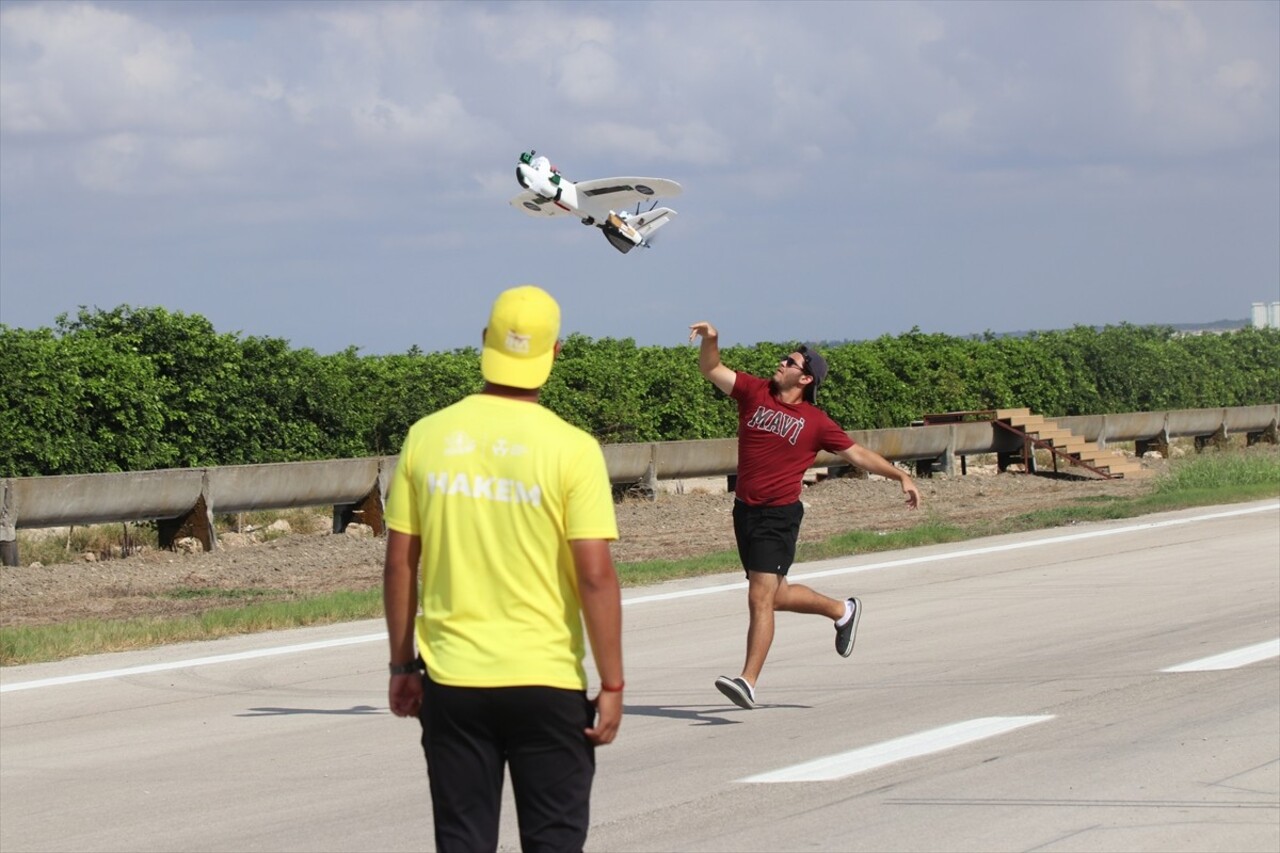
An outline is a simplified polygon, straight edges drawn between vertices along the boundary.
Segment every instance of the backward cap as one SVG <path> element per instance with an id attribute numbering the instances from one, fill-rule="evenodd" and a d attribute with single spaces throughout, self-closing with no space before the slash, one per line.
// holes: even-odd
<path id="1" fill-rule="evenodd" d="M 807 343 L 800 346 L 797 351 L 805 356 L 808 369 L 813 381 L 806 386 L 805 397 L 810 403 L 816 403 L 816 396 L 819 386 L 824 382 L 828 372 L 828 367 L 825 359 L 819 352 L 813 343 Z"/>
<path id="2" fill-rule="evenodd" d="M 481 366 L 484 379 L 491 383 L 523 389 L 539 389 L 549 377 L 560 329 L 560 309 L 557 303 L 547 292 L 536 286 L 526 285 L 506 290 L 494 301 L 484 336 Z"/>

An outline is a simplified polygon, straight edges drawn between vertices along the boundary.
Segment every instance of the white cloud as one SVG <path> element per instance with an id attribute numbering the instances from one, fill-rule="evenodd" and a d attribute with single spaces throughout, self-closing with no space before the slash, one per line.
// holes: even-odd
<path id="1" fill-rule="evenodd" d="M 452 134 L 463 124 L 470 121 L 466 111 L 458 99 L 450 95 L 438 95 L 422 103 L 410 105 L 375 96 L 370 103 L 355 105 L 352 109 L 352 123 L 355 130 L 364 140 L 375 144 L 418 145 L 430 142 L 446 145 L 450 144 Z"/>
<path id="2" fill-rule="evenodd" d="M 243 147 L 232 139 L 218 137 L 187 137 L 173 142 L 167 149 L 166 158 L 181 172 L 193 174 L 213 174 L 227 169 L 242 159 Z"/>
<path id="3" fill-rule="evenodd" d="M 462 19 L 454 22 L 473 30 L 481 39 L 482 55 L 503 63 L 544 65 L 556 62 L 558 57 L 575 50 L 584 44 L 614 45 L 615 26 L 597 13 L 602 7 L 576 3 L 562 4 L 535 2 L 522 2 L 498 6 L 479 5 L 478 11 L 464 9 Z"/>
<path id="4" fill-rule="evenodd" d="M 485 195 L 504 199 L 508 199 L 518 194 L 520 190 L 513 180 L 514 167 L 500 170 L 492 169 L 477 170 L 472 173 L 473 184 Z"/>
<path id="5" fill-rule="evenodd" d="M 124 13 L 87 4 L 37 4 L 8 7 L 0 17 L 4 87 L 0 91 L 0 129 L 14 146 L 45 147 L 50 136 L 66 143 L 48 147 L 48 157 L 70 158 L 63 171 L 92 191 L 120 193 L 170 192 L 201 184 L 220 170 L 236 167 L 237 159 L 223 137 L 224 128 L 240 126 L 246 111 L 236 96 L 215 83 L 208 83 L 199 69 L 200 58 L 188 34 L 164 30 Z"/>
<path id="6" fill-rule="evenodd" d="M 1172 218 L 1152 233 L 1174 234 L 1207 206 L 1178 207 L 1187 190 L 1216 203 L 1215 216 L 1187 234 L 1208 233 L 1233 210 L 1249 209 L 1245 223 L 1272 223 L 1280 129 L 1277 71 L 1280 3 L 1233 3 L 745 2 L 690 3 L 190 2 L 103 0 L 77 3 L 0 1 L 0 183 L 3 187 L 6 304 L 15 269 L 61 269 L 75 254 L 55 249 L 39 257 L 38 226 L 54 232 L 89 209 L 120 225 L 114 250 L 175 265 L 153 246 L 139 251 L 128 223 L 151 217 L 189 251 L 218 237 L 210 222 L 234 230 L 222 245 L 260 240 L 262 253 L 301 251 L 322 274 L 337 276 L 342 265 L 387 264 L 400 251 L 457 253 L 461 266 L 503 270 L 504 252 L 473 250 L 507 226 L 518 241 L 531 224 L 505 204 L 518 191 L 512 172 L 517 152 L 535 146 L 577 179 L 635 173 L 674 178 L 687 188 L 663 249 L 617 267 L 608 247 L 581 228 L 535 227 L 536 238 L 564 247 L 600 242 L 577 272 L 656 269 L 683 249 L 678 234 L 700 233 L 682 268 L 666 268 L 658 278 L 696 297 L 687 280 L 716 239 L 735 248 L 726 254 L 763 264 L 749 230 L 813 247 L 803 260 L 817 275 L 826 247 L 811 222 L 858 221 L 859 259 L 876 256 L 890 277 L 926 269 L 934 253 L 921 250 L 921 236 L 963 244 L 972 217 L 1000 232 L 1073 210 L 1098 231 L 1112 209 L 1125 204 L 1130 223 Z M 1275 267 L 1273 232 L 1259 278 Z M 248 254 L 211 254 L 211 268 Z M 1019 215 L 996 226 L 1007 206 Z"/>
<path id="7" fill-rule="evenodd" d="M 136 135 L 122 133 L 100 137 L 86 145 L 81 155 L 76 160 L 74 166 L 77 177 L 89 189 L 106 191 L 125 192 L 134 187 L 137 177 L 139 157 L 144 145 Z"/>
<path id="8" fill-rule="evenodd" d="M 113 132 L 147 130 L 179 131 L 205 127 L 218 118 L 203 109 L 190 109 L 190 100 L 205 101 L 204 83 L 194 66 L 196 55 L 186 33 L 164 31 L 130 16 L 86 4 L 38 4 L 8 8 L 0 18 L 5 57 L 15 47 L 13 58 L 0 60 L 6 82 L 4 112 L 9 111 L 8 97 L 14 98 L 19 106 L 22 126 L 38 132 Z"/>
<path id="9" fill-rule="evenodd" d="M 320 100 L 316 94 L 303 91 L 297 88 L 286 89 L 282 81 L 273 75 L 268 74 L 258 83 L 249 85 L 248 90 L 249 94 L 273 106 L 282 106 L 288 123 L 298 127 L 304 127 L 312 123 L 320 106 Z"/>
<path id="10" fill-rule="evenodd" d="M 559 56 L 557 89 L 570 103 L 582 105 L 606 105 L 631 103 L 643 95 L 644 80 L 638 75 L 625 78 L 620 73 L 614 57 L 605 45 L 593 42 L 585 42 Z"/>
<path id="11" fill-rule="evenodd" d="M 627 163 L 664 162 L 704 166 L 728 163 L 735 143 L 702 120 L 696 120 L 653 127 L 618 121 L 591 122 L 583 126 L 577 136 L 584 144 L 597 151 L 607 151 L 610 162 Z"/>
<path id="12" fill-rule="evenodd" d="M 1128 6 L 1125 65 L 1119 88 L 1125 93 L 1130 117 L 1129 137 L 1142 151 L 1183 156 L 1223 152 L 1275 138 L 1277 62 L 1275 21 L 1268 30 L 1254 7 L 1225 4 L 1158 3 Z M 1232 15 L 1234 9 L 1248 14 Z"/>
<path id="13" fill-rule="evenodd" d="M 1216 81 L 1225 88 L 1234 92 L 1250 92 L 1259 93 L 1266 88 L 1262 64 L 1252 59 L 1237 59 L 1220 66 L 1215 75 Z"/>

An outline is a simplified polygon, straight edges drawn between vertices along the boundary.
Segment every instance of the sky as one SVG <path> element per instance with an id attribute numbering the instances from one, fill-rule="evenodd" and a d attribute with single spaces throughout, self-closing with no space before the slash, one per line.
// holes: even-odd
<path id="1" fill-rule="evenodd" d="M 1176 324 L 1250 318 L 1252 303 L 1280 299 L 1280 2 L 516 2 L 9 2 L 0 2 L 0 324 L 44 328 L 80 308 L 155 307 L 207 317 L 219 332 L 287 339 L 293 347 L 378 354 L 478 346 L 492 299 L 508 286 L 540 284 L 562 303 L 562 332 L 666 346 L 685 343 L 690 322 L 714 322 L 723 343 L 860 340 L 910 331 L 959 335 L 1114 324 Z M 622 255 L 572 218 L 534 220 L 510 206 L 521 151 L 545 153 L 571 181 L 625 175 L 677 180 L 684 193 L 666 202 L 679 213 L 645 249 Z"/>

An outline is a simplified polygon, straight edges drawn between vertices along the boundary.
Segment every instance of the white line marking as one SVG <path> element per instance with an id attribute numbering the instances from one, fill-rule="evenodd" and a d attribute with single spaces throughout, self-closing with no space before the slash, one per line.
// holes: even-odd
<path id="1" fill-rule="evenodd" d="M 1280 509 L 1279 503 L 1210 513 L 1206 515 L 1144 523 L 1102 530 L 1084 531 L 1051 538 L 1004 544 L 854 566 L 839 567 L 821 571 L 792 575 L 792 579 L 805 579 L 857 573 L 1023 549 L 1055 545 L 1074 541 L 1208 521 Z M 320 648 L 386 640 L 384 633 L 342 640 L 275 648 L 85 674 L 0 685 L 0 693 L 110 678 L 306 651 Z M 744 581 L 702 588 L 624 598 L 623 607 L 743 589 L 748 585 Z"/>
<path id="2" fill-rule="evenodd" d="M 1280 656 L 1280 638 L 1278 638 L 1216 655 L 1199 659 L 1167 668 L 1160 671 L 1171 673 L 1224 670 L 1242 667 L 1260 661 Z"/>
<path id="3" fill-rule="evenodd" d="M 1030 725 L 1053 719 L 1053 715 L 997 717 L 979 718 L 902 737 L 865 747 L 737 780 L 744 783 L 771 783 L 827 781 L 836 780 L 905 760 L 942 751 L 1009 732 Z"/>
<path id="4" fill-rule="evenodd" d="M 1084 531 L 1051 538 L 1002 544 L 907 558 L 857 566 L 847 566 L 788 576 L 794 579 L 807 579 L 857 573 L 1011 551 L 1055 545 L 1082 540 L 1182 525 L 1280 509 L 1280 503 L 1212 513 L 1208 515 L 1158 521 L 1101 530 Z M 646 595 L 624 600 L 623 605 L 656 602 L 746 588 L 745 581 L 704 588 Z"/>
<path id="5" fill-rule="evenodd" d="M 144 674 L 184 668 L 303 652 L 386 639 L 388 634 L 384 633 L 270 648 L 191 659 L 57 677 L 0 685 L 0 693 Z"/>

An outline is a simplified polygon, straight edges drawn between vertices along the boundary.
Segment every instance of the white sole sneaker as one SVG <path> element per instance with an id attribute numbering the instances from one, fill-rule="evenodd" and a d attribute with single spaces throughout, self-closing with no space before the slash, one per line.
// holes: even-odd
<path id="1" fill-rule="evenodd" d="M 852 604 L 853 610 L 850 620 L 843 626 L 836 627 L 835 649 L 841 657 L 848 657 L 853 650 L 859 621 L 862 614 L 862 606 L 860 600 L 854 596 L 846 600 Z"/>
<path id="2" fill-rule="evenodd" d="M 733 677 L 719 676 L 715 682 L 715 686 L 738 707 L 749 710 L 757 707 L 752 686 L 741 677 Z"/>

